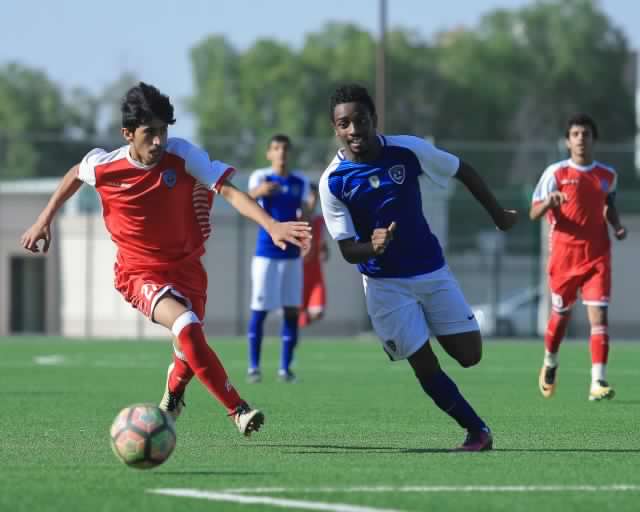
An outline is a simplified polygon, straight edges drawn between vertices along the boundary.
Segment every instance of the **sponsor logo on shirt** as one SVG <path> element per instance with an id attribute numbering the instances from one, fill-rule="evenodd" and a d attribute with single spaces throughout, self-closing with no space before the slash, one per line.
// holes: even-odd
<path id="1" fill-rule="evenodd" d="M 177 180 L 177 176 L 176 171 L 172 169 L 169 169 L 163 172 L 162 173 L 162 179 L 164 183 L 167 187 L 171 189 L 172 188 L 176 185 Z"/>
<path id="2" fill-rule="evenodd" d="M 395 165 L 389 169 L 388 173 L 393 182 L 400 185 L 404 183 L 406 175 L 406 173 L 404 165 Z"/>
<path id="3" fill-rule="evenodd" d="M 357 185 L 347 192 L 344 192 L 344 198 L 347 200 L 351 200 L 356 192 L 360 187 L 362 185 L 358 184 Z"/>
<path id="4" fill-rule="evenodd" d="M 106 185 L 111 186 L 122 188 L 128 188 L 132 186 L 131 184 L 123 182 L 106 182 Z"/>
<path id="5" fill-rule="evenodd" d="M 379 188 L 380 184 L 380 180 L 377 175 L 376 177 L 374 174 L 374 176 L 370 176 L 368 182 L 369 180 L 370 185 L 375 189 Z"/>
<path id="6" fill-rule="evenodd" d="M 564 179 L 560 180 L 560 184 L 563 185 L 577 185 L 579 181 L 578 179 L 574 178 L 570 179 Z"/>

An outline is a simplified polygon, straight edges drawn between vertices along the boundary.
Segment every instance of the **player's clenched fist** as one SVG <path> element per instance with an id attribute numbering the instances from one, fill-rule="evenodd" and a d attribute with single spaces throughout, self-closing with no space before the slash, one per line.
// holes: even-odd
<path id="1" fill-rule="evenodd" d="M 547 204 L 549 208 L 555 208 L 561 205 L 567 201 L 567 195 L 559 191 L 554 191 L 549 194 L 546 200 Z"/>
<path id="2" fill-rule="evenodd" d="M 501 211 L 499 216 L 495 219 L 495 223 L 497 228 L 502 231 L 506 231 L 513 227 L 518 221 L 518 210 L 509 210 L 505 209 Z"/>
<path id="3" fill-rule="evenodd" d="M 397 224 L 393 221 L 388 228 L 378 228 L 374 230 L 372 236 L 371 241 L 374 253 L 377 255 L 382 254 L 386 249 L 389 244 L 393 239 Z"/>

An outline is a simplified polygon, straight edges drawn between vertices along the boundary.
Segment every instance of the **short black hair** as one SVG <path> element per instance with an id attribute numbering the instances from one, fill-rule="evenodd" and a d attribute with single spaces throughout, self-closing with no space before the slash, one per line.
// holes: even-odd
<path id="1" fill-rule="evenodd" d="M 170 125 L 175 124 L 174 112 L 174 108 L 168 96 L 163 94 L 155 87 L 144 82 L 140 82 L 128 90 L 123 99 L 121 105 L 122 121 L 122 127 L 133 131 L 141 125 L 150 123 L 154 118 L 162 121 Z"/>
<path id="2" fill-rule="evenodd" d="M 289 149 L 292 147 L 291 139 L 287 135 L 280 133 L 276 133 L 278 134 L 275 134 L 270 138 L 267 146 L 270 147 L 272 143 L 276 142 L 278 143 L 282 143 L 286 144 Z"/>
<path id="3" fill-rule="evenodd" d="M 377 115 L 375 104 L 368 91 L 364 86 L 356 83 L 348 83 L 340 86 L 335 90 L 330 100 L 330 118 L 333 124 L 335 107 L 340 104 L 355 102 L 366 106 L 373 118 Z"/>
<path id="4" fill-rule="evenodd" d="M 573 126 L 588 126 L 591 130 L 594 140 L 598 138 L 599 135 L 597 126 L 593 118 L 588 115 L 584 113 L 576 113 L 570 117 L 567 121 L 566 125 L 565 136 L 568 140 L 569 136 L 570 130 Z"/>

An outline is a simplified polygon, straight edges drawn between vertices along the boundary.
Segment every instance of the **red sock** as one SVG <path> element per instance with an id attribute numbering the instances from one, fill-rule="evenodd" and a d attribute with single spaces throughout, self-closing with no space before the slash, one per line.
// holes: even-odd
<path id="1" fill-rule="evenodd" d="M 592 364 L 606 364 L 608 360 L 609 342 L 608 330 L 607 325 L 597 325 L 591 327 L 590 345 L 592 361 Z"/>
<path id="2" fill-rule="evenodd" d="M 546 350 L 551 353 L 557 353 L 560 345 L 565 335 L 567 326 L 569 321 L 569 315 L 561 315 L 553 311 L 552 310 L 547 327 L 544 340 Z"/>
<path id="3" fill-rule="evenodd" d="M 182 394 L 186 387 L 193 377 L 194 373 L 189 366 L 187 362 L 183 360 L 174 353 L 173 360 L 174 367 L 169 377 L 169 391 L 176 393 Z"/>
<path id="4" fill-rule="evenodd" d="M 173 334 L 178 338 L 182 351 L 186 358 L 189 366 L 195 375 L 220 402 L 226 407 L 229 412 L 233 412 L 243 402 L 235 389 L 231 384 L 225 370 L 217 356 L 207 343 L 200 321 L 193 312 L 187 311 L 177 318 L 172 328 Z"/>

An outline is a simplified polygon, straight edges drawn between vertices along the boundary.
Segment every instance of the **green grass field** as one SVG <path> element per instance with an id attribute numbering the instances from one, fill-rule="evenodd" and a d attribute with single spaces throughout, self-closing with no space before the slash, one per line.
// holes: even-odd
<path id="1" fill-rule="evenodd" d="M 406 363 L 390 363 L 377 343 L 370 340 L 306 341 L 300 348 L 296 367 L 300 383 L 284 384 L 275 381 L 279 344 L 269 339 L 264 348 L 264 382 L 257 385 L 244 384 L 245 341 L 229 339 L 212 342 L 244 397 L 265 411 L 267 420 L 264 430 L 248 440 L 241 438 L 224 412 L 195 381 L 187 393 L 187 407 L 178 424 L 178 445 L 170 461 L 151 472 L 129 469 L 116 460 L 109 447 L 108 429 L 118 410 L 131 403 L 160 400 L 171 351 L 168 342 L 71 341 L 54 338 L 15 338 L 1 340 L 0 385 L 3 400 L 0 415 L 0 511 L 251 511 L 260 510 L 409 511 L 479 510 L 532 511 L 640 510 L 640 344 L 622 343 L 613 346 L 609 379 L 619 392 L 612 402 L 588 403 L 589 360 L 587 343 L 566 343 L 562 348 L 558 395 L 548 402 L 539 397 L 536 382 L 543 347 L 540 342 L 487 342 L 484 358 L 479 367 L 463 370 L 443 354 L 440 361 L 495 432 L 494 452 L 464 455 L 447 451 L 463 440 L 463 432 L 430 402 L 419 387 Z M 152 494 L 151 490 L 170 488 L 208 491 L 222 501 Z M 589 486 L 589 490 L 577 490 L 570 486 Z M 599 489 L 616 484 L 629 487 Z M 238 503 L 241 498 L 255 503 Z"/>

